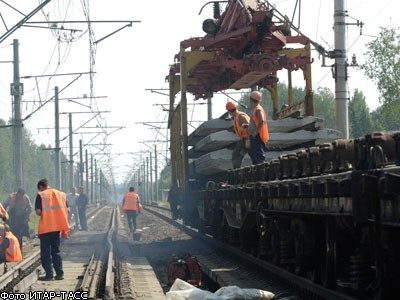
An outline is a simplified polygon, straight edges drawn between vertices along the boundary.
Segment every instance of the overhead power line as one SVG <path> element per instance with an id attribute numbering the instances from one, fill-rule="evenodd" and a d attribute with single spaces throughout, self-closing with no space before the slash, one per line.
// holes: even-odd
<path id="1" fill-rule="evenodd" d="M 1 43 L 8 37 L 24 24 L 39 11 L 51 1 L 52 0 L 46 0 L 42 3 L 31 12 L 23 18 L 16 24 L 3 35 L 0 38 L 0 43 Z M 25 14 L 20 13 L 23 15 Z"/>

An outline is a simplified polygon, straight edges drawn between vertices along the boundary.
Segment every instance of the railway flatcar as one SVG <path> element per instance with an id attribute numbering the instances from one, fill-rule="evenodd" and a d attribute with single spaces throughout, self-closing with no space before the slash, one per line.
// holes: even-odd
<path id="1" fill-rule="evenodd" d="M 192 38 L 181 42 L 179 52 L 167 78 L 170 84 L 170 110 L 168 123 L 171 140 L 171 170 L 172 186 L 178 193 L 184 222 L 222 241 L 238 247 L 244 251 L 321 285 L 361 296 L 371 296 L 375 299 L 386 299 L 400 288 L 396 284 L 400 278 L 400 204 L 400 132 L 374 132 L 358 139 L 342 139 L 335 130 L 323 129 L 314 115 L 314 108 L 311 77 L 311 45 L 323 52 L 320 46 L 298 32 L 297 37 L 291 34 L 291 26 L 286 17 L 276 14 L 276 9 L 262 0 L 229 0 L 225 12 L 220 14 L 218 1 L 214 2 L 214 18 L 204 22 L 203 28 L 207 35 L 201 38 Z M 269 90 L 273 102 L 272 121 L 279 120 L 289 126 L 293 116 L 307 138 L 300 147 L 288 146 L 299 134 L 277 142 L 276 147 L 285 144 L 288 148 L 258 165 L 248 165 L 241 168 L 208 172 L 211 159 L 217 160 L 221 169 L 223 159 L 230 159 L 229 147 L 221 146 L 209 153 L 197 157 L 193 150 L 203 151 L 196 136 L 187 134 L 187 91 L 196 98 L 211 98 L 213 93 L 229 89 L 255 89 Z M 295 102 L 291 92 L 283 96 L 289 103 L 279 112 L 277 91 L 278 71 L 287 70 L 289 83 L 293 71 L 302 71 L 305 83 L 305 98 Z M 205 135 L 200 138 L 218 135 L 221 129 L 226 129 L 226 124 L 221 117 L 212 128 L 204 128 Z M 175 95 L 181 91 L 181 101 L 175 105 Z M 220 140 L 230 141 L 226 132 Z M 324 53 L 331 59 L 335 53 Z"/>
<path id="2" fill-rule="evenodd" d="M 193 182 L 184 202 L 186 222 L 224 242 L 234 245 L 253 255 L 269 261 L 287 270 L 330 288 L 342 289 L 356 294 L 373 293 L 377 299 L 386 299 L 387 293 L 392 295 L 399 279 L 400 261 L 400 132 L 375 132 L 358 139 L 339 140 L 304 149 L 294 154 L 283 155 L 264 163 L 227 171 L 224 176 L 219 175 L 215 181 L 205 178 Z"/>

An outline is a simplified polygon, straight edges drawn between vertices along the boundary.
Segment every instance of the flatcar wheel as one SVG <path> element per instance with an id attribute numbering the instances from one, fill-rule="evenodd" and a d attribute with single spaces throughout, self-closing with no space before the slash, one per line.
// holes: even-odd
<path id="1" fill-rule="evenodd" d="M 330 288 L 335 288 L 337 283 L 336 264 L 336 244 L 334 241 L 334 226 L 331 219 L 327 219 L 325 223 L 325 243 L 323 251 L 321 267 L 321 279 L 323 286 Z"/>
<path id="2" fill-rule="evenodd" d="M 261 201 L 257 203 L 256 219 L 257 229 L 260 238 L 264 238 L 267 234 L 267 225 L 266 218 L 263 212 L 262 211 L 264 207 L 264 205 Z"/>
<path id="3" fill-rule="evenodd" d="M 228 226 L 229 226 L 227 222 L 226 218 L 224 214 L 221 215 L 222 219 L 220 219 L 220 224 L 218 228 L 218 232 L 217 236 L 218 240 L 225 242 L 229 241 L 228 240 Z"/>
<path id="4" fill-rule="evenodd" d="M 373 296 L 373 300 L 377 300 L 392 299 L 393 295 L 397 294 L 393 287 L 393 281 L 392 283 L 382 282 L 379 287 L 375 290 Z"/>
<path id="5" fill-rule="evenodd" d="M 321 268 L 318 266 L 315 267 L 315 268 L 307 273 L 309 279 L 313 282 L 317 284 L 321 284 Z"/>

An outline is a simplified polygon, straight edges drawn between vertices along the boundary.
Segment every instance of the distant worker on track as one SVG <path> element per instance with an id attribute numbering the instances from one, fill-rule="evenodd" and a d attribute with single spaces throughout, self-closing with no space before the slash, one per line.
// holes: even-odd
<path id="1" fill-rule="evenodd" d="M 41 179 L 37 184 L 38 192 L 35 203 L 35 210 L 37 215 L 40 216 L 38 227 L 38 234 L 40 241 L 40 249 L 41 263 L 47 275 L 38 278 L 43 281 L 53 281 L 53 266 L 56 272 L 55 280 L 60 280 L 64 279 L 64 274 L 60 249 L 60 233 L 63 238 L 68 238 L 69 225 L 68 220 L 68 209 L 66 199 L 66 194 L 56 189 L 51 188 L 47 179 Z"/>
<path id="2" fill-rule="evenodd" d="M 30 237 L 29 228 L 29 218 L 32 211 L 32 205 L 28 195 L 26 194 L 24 189 L 19 188 L 17 192 L 12 192 L 4 203 L 4 208 L 8 210 L 10 218 L 9 223 L 11 230 L 15 235 L 18 239 L 20 245 L 22 250 L 23 242 L 23 236 Z"/>
<path id="3" fill-rule="evenodd" d="M 131 232 L 135 232 L 136 230 L 136 220 L 137 214 L 140 214 L 140 210 L 143 210 L 143 208 L 141 204 L 140 205 L 140 200 L 139 196 L 135 191 L 134 187 L 130 187 L 129 189 L 129 193 L 125 194 L 123 199 L 122 206 L 124 213 L 126 213 L 127 218 L 130 231 Z"/>
<path id="4" fill-rule="evenodd" d="M 19 242 L 16 236 L 11 232 L 10 228 L 7 224 L 3 225 L 4 224 L 0 224 L 0 263 L 7 262 L 18 262 L 22 261 L 22 256 L 20 247 Z"/>
<path id="5" fill-rule="evenodd" d="M 251 118 L 248 133 L 250 140 L 250 151 L 249 153 L 252 160 L 253 165 L 262 164 L 265 160 L 265 145 L 269 139 L 269 135 L 267 121 L 266 113 L 264 109 L 261 105 L 262 98 L 262 94 L 258 91 L 253 91 L 250 95 L 251 113 Z"/>
<path id="6" fill-rule="evenodd" d="M 88 202 L 88 197 L 86 193 L 85 194 L 84 189 L 81 185 L 78 190 L 79 194 L 78 198 L 76 200 L 76 204 L 78 209 L 79 219 L 81 227 L 81 230 L 86 231 L 88 230 L 87 223 L 86 213 L 86 209 Z"/>
<path id="7" fill-rule="evenodd" d="M 76 187 L 72 187 L 71 190 L 71 192 L 67 194 L 67 201 L 69 210 L 68 217 L 68 223 L 70 224 L 72 219 L 72 215 L 74 215 L 74 219 L 76 228 L 79 229 L 80 225 L 78 210 L 77 206 L 76 201 L 79 195 L 78 196 Z"/>
<path id="8" fill-rule="evenodd" d="M 248 151 L 249 144 L 248 139 L 248 132 L 247 134 L 249 123 L 250 117 L 245 113 L 238 110 L 236 104 L 230 101 L 226 105 L 226 109 L 230 115 L 233 119 L 234 130 L 239 139 L 232 153 L 232 164 L 234 169 L 241 167 L 243 159 L 245 155 Z"/>

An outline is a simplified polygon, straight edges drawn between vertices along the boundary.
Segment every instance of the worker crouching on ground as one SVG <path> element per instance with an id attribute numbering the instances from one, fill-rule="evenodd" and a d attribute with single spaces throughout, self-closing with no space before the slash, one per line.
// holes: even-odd
<path id="1" fill-rule="evenodd" d="M 53 266 L 56 273 L 55 280 L 62 280 L 64 275 L 60 250 L 60 233 L 63 238 L 68 238 L 69 225 L 68 220 L 68 210 L 66 200 L 66 194 L 50 187 L 47 179 L 42 179 L 37 183 L 38 192 L 35 203 L 35 209 L 36 213 L 40 218 L 38 226 L 38 234 L 40 241 L 40 248 L 41 262 L 46 274 L 45 276 L 39 278 L 39 280 L 46 281 L 53 280 Z"/>
<path id="2" fill-rule="evenodd" d="M 226 109 L 231 117 L 233 118 L 233 122 L 234 130 L 239 139 L 232 153 L 232 163 L 234 169 L 240 168 L 244 157 L 248 150 L 249 146 L 247 129 L 249 125 L 249 120 L 250 120 L 249 116 L 245 113 L 238 110 L 236 104 L 230 101 L 226 105 Z"/>
<path id="3" fill-rule="evenodd" d="M 5 262 L 18 262 L 22 261 L 22 256 L 19 242 L 16 236 L 11 232 L 10 227 L 6 224 L 4 225 L 0 224 L 0 263 Z"/>
<path id="4" fill-rule="evenodd" d="M 129 193 L 125 194 L 123 199 L 122 206 L 124 213 L 126 213 L 127 218 L 130 231 L 131 232 L 135 232 L 136 228 L 136 218 L 137 214 L 140 214 L 140 211 L 144 209 L 140 203 L 140 199 L 139 196 L 136 192 L 135 194 L 135 189 L 132 187 L 129 188 Z"/>
<path id="5" fill-rule="evenodd" d="M 265 160 L 265 145 L 269 139 L 269 135 L 267 123 L 267 119 L 266 114 L 264 109 L 261 105 L 262 95 L 259 91 L 254 91 L 250 93 L 250 97 L 251 111 L 252 111 L 251 118 L 248 133 L 250 140 L 250 150 L 249 154 L 251 158 L 253 165 L 262 164 Z"/>

